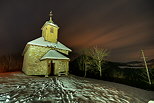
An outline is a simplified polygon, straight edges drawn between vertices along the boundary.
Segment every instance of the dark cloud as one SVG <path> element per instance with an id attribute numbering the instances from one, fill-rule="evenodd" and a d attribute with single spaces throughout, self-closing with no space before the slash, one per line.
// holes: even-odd
<path id="1" fill-rule="evenodd" d="M 111 52 L 109 59 L 116 61 L 120 61 L 139 60 L 138 56 L 136 56 L 140 54 L 140 49 L 145 49 L 146 55 L 150 57 L 149 59 L 154 57 L 153 52 L 154 54 L 154 32 L 153 30 L 154 26 L 153 17 L 154 19 L 153 10 L 153 0 L 132 0 L 134 1 L 126 0 L 117 0 L 119 1 L 111 0 L 56 0 L 15 0 L 9 1 L 5 0 L 1 0 L 0 3 L 0 54 L 11 53 L 21 53 L 24 47 L 27 42 L 41 36 L 41 28 L 45 21 L 49 19 L 48 14 L 50 10 L 53 10 L 54 16 L 53 15 L 54 22 L 60 26 L 59 35 L 59 40 L 74 50 L 75 53 L 82 49 L 90 46 L 97 45 L 108 49 L 112 51 Z"/>

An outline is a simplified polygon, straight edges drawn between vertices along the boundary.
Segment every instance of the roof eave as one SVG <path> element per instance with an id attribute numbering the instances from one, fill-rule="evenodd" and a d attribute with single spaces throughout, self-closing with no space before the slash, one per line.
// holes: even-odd
<path id="1" fill-rule="evenodd" d="M 47 22 L 42 26 L 41 30 L 43 30 L 43 29 L 46 25 L 50 25 L 55 27 L 59 29 L 59 26 L 55 24 L 51 25 L 51 24 Z"/>
<path id="2" fill-rule="evenodd" d="M 51 58 L 53 59 L 49 58 L 41 58 L 40 61 L 47 60 L 65 60 L 70 61 L 69 57 L 68 59 L 55 59 Z"/>

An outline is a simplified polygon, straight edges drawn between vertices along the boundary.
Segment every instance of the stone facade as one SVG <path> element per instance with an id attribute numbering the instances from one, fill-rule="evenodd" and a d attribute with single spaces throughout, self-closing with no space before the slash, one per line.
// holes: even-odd
<path id="1" fill-rule="evenodd" d="M 52 49 L 50 48 L 42 47 L 38 46 L 30 45 L 26 52 L 25 51 L 23 66 L 23 70 L 22 68 L 23 72 L 24 72 L 28 75 L 50 75 L 50 73 L 53 72 L 53 71 L 50 70 L 52 69 L 51 64 L 52 63 L 54 63 L 54 69 L 54 73 L 52 74 L 57 75 L 58 75 L 62 73 L 63 74 L 64 72 L 67 76 L 69 69 L 69 61 L 67 60 L 40 60 L 40 58 L 44 56 L 44 54 L 50 50 Z"/>
<path id="2" fill-rule="evenodd" d="M 58 31 L 59 27 L 55 24 L 53 23 L 52 18 L 51 16 L 50 19 L 50 20 L 46 22 L 43 26 L 41 30 L 42 30 L 42 37 L 39 38 L 32 41 L 28 42 L 23 52 L 24 58 L 23 62 L 23 66 L 22 70 L 25 74 L 30 75 L 43 75 L 47 76 L 51 74 L 55 75 L 59 75 L 63 74 L 68 75 L 69 67 L 69 61 L 70 59 L 60 53 L 62 53 L 68 55 L 68 53 L 72 50 L 61 44 L 57 41 L 58 35 Z M 51 13 L 50 15 L 52 15 Z"/>
<path id="3" fill-rule="evenodd" d="M 23 64 L 23 71 L 28 75 L 46 75 L 48 71 L 48 64 L 46 60 L 42 61 L 39 60 L 39 58 L 41 58 L 46 52 L 50 50 L 50 48 L 41 47 L 37 46 L 30 45 L 26 52 L 25 52 Z"/>

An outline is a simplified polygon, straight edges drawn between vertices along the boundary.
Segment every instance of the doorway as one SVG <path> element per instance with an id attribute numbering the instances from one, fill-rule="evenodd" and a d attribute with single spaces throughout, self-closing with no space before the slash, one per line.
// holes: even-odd
<path id="1" fill-rule="evenodd" d="M 55 63 L 52 63 L 51 61 L 51 74 L 49 75 L 54 75 L 54 73 L 55 71 L 54 72 L 55 68 L 54 70 L 55 66 Z"/>

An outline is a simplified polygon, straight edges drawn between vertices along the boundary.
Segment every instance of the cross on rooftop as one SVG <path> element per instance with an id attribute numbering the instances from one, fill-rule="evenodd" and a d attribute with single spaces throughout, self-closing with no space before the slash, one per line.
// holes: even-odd
<path id="1" fill-rule="evenodd" d="M 52 17 L 53 15 L 51 10 L 49 16 Z"/>

